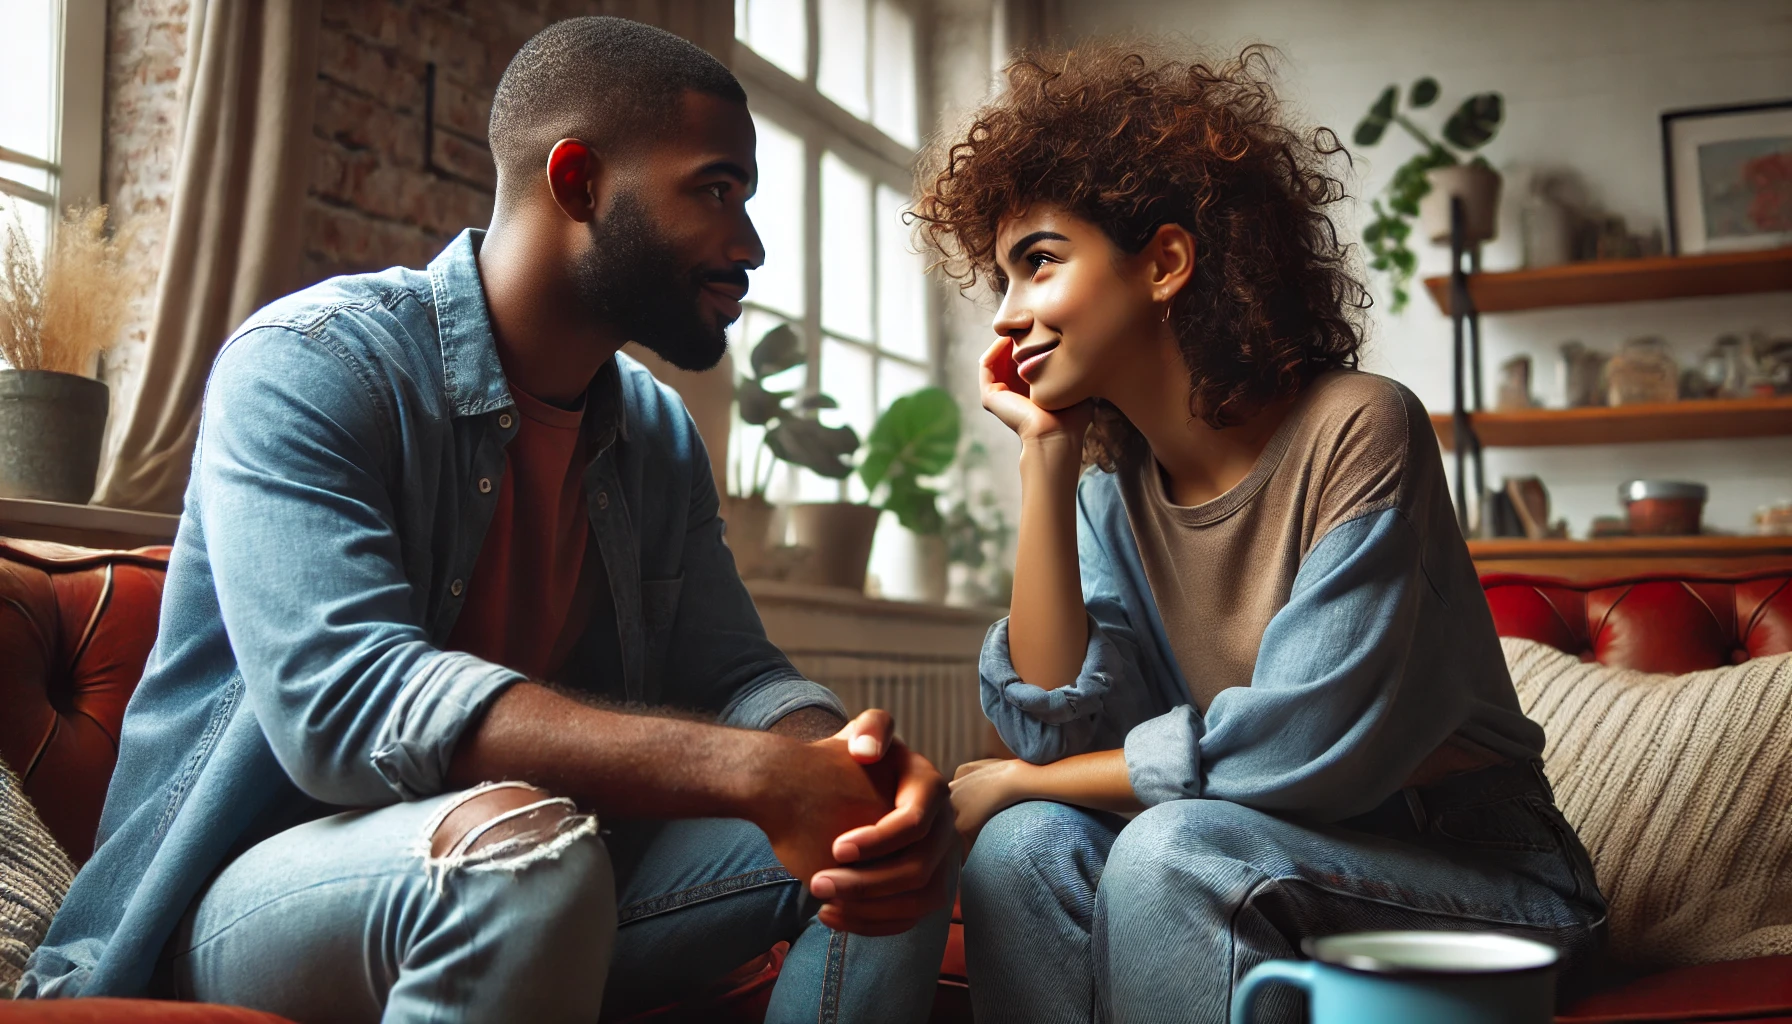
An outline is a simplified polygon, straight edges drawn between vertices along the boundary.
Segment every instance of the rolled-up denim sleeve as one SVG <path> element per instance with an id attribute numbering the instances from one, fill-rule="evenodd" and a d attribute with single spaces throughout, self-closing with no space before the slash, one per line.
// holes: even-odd
<path id="1" fill-rule="evenodd" d="M 1106 700 L 1117 680 L 1125 678 L 1131 667 L 1092 616 L 1088 622 L 1089 638 L 1083 663 L 1072 685 L 1048 690 L 1023 681 L 1013 667 L 1008 638 L 1008 620 L 1004 618 L 993 625 L 986 636 L 979 663 L 981 705 L 987 718 L 993 723 L 1005 744 L 1020 758 L 1039 765 L 1087 751 L 1102 724 Z"/>
<path id="2" fill-rule="evenodd" d="M 1388 509 L 1339 524 L 1315 545 L 1296 576 L 1289 601 L 1266 626 L 1250 686 L 1221 690 L 1203 715 L 1186 705 L 1135 726 L 1125 738 L 1126 759 L 1135 794 L 1147 805 L 1194 797 L 1224 799 L 1258 808 L 1335 820 L 1368 810 L 1395 791 L 1464 717 L 1459 690 L 1434 680 L 1412 681 L 1408 671 L 1421 605 L 1432 591 L 1424 574 L 1418 534 L 1401 510 Z"/>
<path id="3" fill-rule="evenodd" d="M 185 530 L 197 530 L 210 564 L 218 606 L 244 683 L 244 697 L 282 768 L 301 790 L 323 803 L 372 807 L 442 792 L 457 740 L 504 688 L 523 677 L 467 654 L 441 651 L 429 641 L 395 528 L 389 477 L 397 460 L 395 429 L 365 368 L 327 335 L 311 336 L 275 326 L 248 331 L 225 346 L 208 381 Z"/>

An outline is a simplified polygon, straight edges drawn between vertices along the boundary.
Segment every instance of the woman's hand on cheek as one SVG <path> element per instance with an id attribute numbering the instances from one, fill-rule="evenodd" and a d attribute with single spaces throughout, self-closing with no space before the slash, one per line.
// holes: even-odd
<path id="1" fill-rule="evenodd" d="M 967 855 L 981 829 L 994 815 L 1026 798 L 1020 786 L 1024 773 L 1034 766 L 1017 759 L 988 759 L 966 763 L 960 767 L 950 785 L 951 799 L 956 818 L 956 826 L 963 841 L 962 849 Z"/>
<path id="2" fill-rule="evenodd" d="M 1013 340 L 1002 336 L 985 352 L 980 364 L 982 405 L 1025 441 L 1060 438 L 1072 441 L 1080 451 L 1083 434 L 1091 421 L 1092 411 L 1087 400 L 1063 410 L 1049 411 L 1031 401 L 1029 387 L 1019 376 L 1012 356 Z"/>

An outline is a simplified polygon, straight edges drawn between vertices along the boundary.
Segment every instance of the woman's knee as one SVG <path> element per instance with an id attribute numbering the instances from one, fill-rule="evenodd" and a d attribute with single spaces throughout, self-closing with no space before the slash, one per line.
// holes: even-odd
<path id="1" fill-rule="evenodd" d="M 1199 799 L 1170 801 L 1150 807 L 1127 824 L 1113 844 L 1102 885 L 1105 890 L 1142 892 L 1185 885 L 1188 879 L 1212 876 L 1215 886 L 1232 886 L 1239 872 L 1254 873 L 1267 870 L 1278 856 L 1266 825 L 1273 820 L 1268 815 L 1228 801 Z"/>
<path id="2" fill-rule="evenodd" d="M 1092 889 L 1115 833 L 1112 829 L 1085 810 L 1049 801 L 1027 801 L 1008 808 L 991 818 L 978 835 L 961 873 L 960 888 L 967 899 L 979 894 L 998 898 L 1020 887 L 1048 884 L 1054 887 L 1086 884 Z"/>

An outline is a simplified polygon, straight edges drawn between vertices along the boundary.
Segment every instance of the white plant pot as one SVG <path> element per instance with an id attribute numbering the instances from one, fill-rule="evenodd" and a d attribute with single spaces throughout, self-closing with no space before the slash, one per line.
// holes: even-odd
<path id="1" fill-rule="evenodd" d="M 1456 165 L 1430 170 L 1426 175 L 1431 189 L 1420 201 L 1420 228 L 1425 237 L 1435 243 L 1449 243 L 1451 232 L 1450 199 L 1455 196 L 1461 197 L 1464 208 L 1465 242 L 1471 247 L 1496 238 L 1501 179 L 1497 172 L 1484 166 Z"/>
<path id="2" fill-rule="evenodd" d="M 738 573 L 743 578 L 754 578 L 766 574 L 771 566 L 769 532 L 777 508 L 762 498 L 727 496 L 722 501 L 721 515 L 727 525 L 726 542 L 734 556 Z"/>

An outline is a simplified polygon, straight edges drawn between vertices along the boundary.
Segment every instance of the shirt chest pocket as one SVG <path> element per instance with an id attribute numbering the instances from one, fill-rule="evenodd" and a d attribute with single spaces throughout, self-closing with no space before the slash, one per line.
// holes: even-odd
<path id="1" fill-rule="evenodd" d="M 670 642 L 679 606 L 683 580 L 681 576 L 658 580 L 643 580 L 641 584 L 643 637 L 645 650 L 644 670 L 649 694 L 659 691 Z"/>

